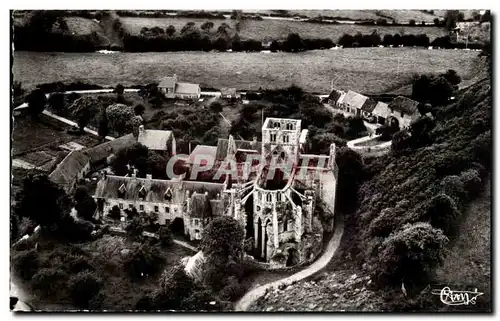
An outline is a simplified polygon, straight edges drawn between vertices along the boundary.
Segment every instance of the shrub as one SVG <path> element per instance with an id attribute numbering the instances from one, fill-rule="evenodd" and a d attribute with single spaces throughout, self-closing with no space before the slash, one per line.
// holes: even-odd
<path id="1" fill-rule="evenodd" d="M 48 295 L 59 292 L 60 290 L 64 290 L 65 286 L 65 282 L 68 278 L 68 274 L 62 270 L 58 268 L 43 268 L 38 271 L 32 278 L 32 284 L 34 288 L 43 292 L 44 294 Z"/>
<path id="2" fill-rule="evenodd" d="M 71 298 L 74 304 L 82 308 L 87 308 L 90 302 L 99 292 L 103 288 L 103 283 L 101 279 L 96 276 L 93 272 L 84 271 L 70 277 L 68 286 L 70 293 Z"/>
<path id="3" fill-rule="evenodd" d="M 470 169 L 470 170 L 465 171 L 460 174 L 460 178 L 464 186 L 465 191 L 467 195 L 468 199 L 473 199 L 478 196 L 482 188 L 482 181 L 480 177 L 480 175 L 478 171 L 474 169 Z"/>
<path id="4" fill-rule="evenodd" d="M 456 221 L 460 214 L 455 202 L 452 198 L 444 194 L 440 194 L 433 197 L 430 202 L 427 209 L 426 214 L 430 221 L 431 225 L 444 231 L 448 235 L 453 232 L 456 225 Z"/>
<path id="5" fill-rule="evenodd" d="M 114 205 L 109 211 L 109 212 L 108 216 L 113 219 L 115 220 L 119 220 L 121 217 L 121 211 L 117 205 Z"/>
<path id="6" fill-rule="evenodd" d="M 13 255 L 12 260 L 12 265 L 15 271 L 19 276 L 25 280 L 30 280 L 35 274 L 37 270 L 39 265 L 39 261 L 37 255 L 37 251 L 35 249 L 22 251 Z"/>
<path id="7" fill-rule="evenodd" d="M 233 277 L 231 277 L 228 281 L 226 286 L 219 292 L 219 295 L 222 300 L 233 301 L 237 300 L 237 299 L 243 295 L 246 290 L 244 286 L 240 283 L 239 283 L 237 279 Z"/>
<path id="8" fill-rule="evenodd" d="M 139 278 L 143 276 L 148 275 L 154 274 L 160 270 L 164 263 L 165 259 L 161 252 L 157 247 L 146 245 L 141 245 L 130 254 L 124 264 L 124 268 L 129 274 L 133 278 Z"/>
<path id="9" fill-rule="evenodd" d="M 409 284 L 414 284 L 425 280 L 434 267 L 443 262 L 445 246 L 448 242 L 448 240 L 441 230 L 433 228 L 429 223 L 416 223 L 414 224 L 406 224 L 399 230 L 393 233 L 383 241 L 380 247 L 377 258 L 371 264 L 372 273 L 375 280 L 379 281 L 383 280 L 397 284 L 403 281 Z"/>
<path id="10" fill-rule="evenodd" d="M 445 177 L 441 182 L 441 188 L 443 193 L 455 199 L 456 202 L 460 204 L 465 201 L 466 195 L 463 183 L 459 176 L 455 175 L 451 175 Z"/>
<path id="11" fill-rule="evenodd" d="M 242 250 L 244 235 L 244 229 L 237 220 L 227 216 L 214 218 L 205 229 L 201 242 L 201 248 L 204 254 L 208 256 L 215 255 L 227 258 L 230 256 L 234 257 L 238 257 Z"/>
<path id="12" fill-rule="evenodd" d="M 161 226 L 158 231 L 159 240 L 161 245 L 164 246 L 168 246 L 172 244 L 173 242 L 172 232 L 170 228 L 166 226 Z"/>

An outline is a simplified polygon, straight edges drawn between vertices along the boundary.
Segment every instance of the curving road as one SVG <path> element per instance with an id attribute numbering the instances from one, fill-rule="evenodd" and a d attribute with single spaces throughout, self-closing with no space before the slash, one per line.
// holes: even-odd
<path id="1" fill-rule="evenodd" d="M 234 311 L 245 311 L 249 308 L 251 304 L 264 295 L 268 289 L 276 288 L 282 285 L 289 285 L 293 283 L 304 279 L 314 274 L 322 269 L 330 262 L 338 247 L 344 231 L 344 222 L 340 220 L 336 227 L 335 231 L 328 244 L 323 254 L 312 264 L 310 266 L 299 272 L 283 279 L 272 282 L 258 287 L 246 293 L 235 305 Z"/>

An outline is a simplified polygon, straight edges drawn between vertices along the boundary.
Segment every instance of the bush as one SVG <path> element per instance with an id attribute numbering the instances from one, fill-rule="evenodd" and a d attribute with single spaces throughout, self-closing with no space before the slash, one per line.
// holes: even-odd
<path id="1" fill-rule="evenodd" d="M 371 262 L 372 275 L 376 281 L 387 281 L 394 284 L 399 284 L 404 281 L 407 284 L 416 284 L 425 280 L 434 267 L 442 263 L 445 255 L 444 252 L 448 240 L 441 230 L 433 228 L 429 223 L 416 223 L 414 224 L 406 224 L 399 230 L 393 233 L 381 243 L 378 256 L 375 260 Z"/>
<path id="2" fill-rule="evenodd" d="M 32 249 L 33 250 L 26 250 L 19 253 L 14 254 L 11 261 L 15 272 L 17 274 L 24 280 L 30 280 L 34 276 L 38 269 L 39 263 L 36 250 Z"/>
<path id="3" fill-rule="evenodd" d="M 452 198 L 444 194 L 440 194 L 433 197 L 430 202 L 427 209 L 426 214 L 431 224 L 431 225 L 444 231 L 446 235 L 450 235 L 454 230 L 456 226 L 456 221 L 460 214 L 455 202 Z"/>
<path id="4" fill-rule="evenodd" d="M 68 274 L 62 270 L 58 268 L 43 268 L 38 271 L 32 278 L 32 284 L 34 289 L 41 291 L 46 295 L 50 295 L 58 292 L 66 288 L 65 283 L 68 278 Z"/>
<path id="5" fill-rule="evenodd" d="M 124 268 L 132 278 L 139 278 L 148 275 L 152 275 L 159 271 L 164 264 L 165 258 L 157 247 L 146 245 L 141 245 L 130 254 L 124 264 Z"/>
<path id="6" fill-rule="evenodd" d="M 85 271 L 70 277 L 68 287 L 70 292 L 70 296 L 74 304 L 82 308 L 88 308 L 90 301 L 95 297 L 103 287 L 103 283 L 101 279 L 96 276 L 93 272 Z"/>
<path id="7" fill-rule="evenodd" d="M 473 199 L 478 196 L 481 191 L 482 187 L 482 181 L 480 177 L 480 175 L 478 171 L 474 169 L 470 169 L 470 170 L 465 171 L 460 174 L 460 178 L 463 184 L 465 191 L 469 200 Z"/>
<path id="8" fill-rule="evenodd" d="M 117 205 L 114 205 L 109 211 L 108 216 L 113 219 L 116 220 L 120 220 L 121 218 L 121 211 Z"/>
<path id="9" fill-rule="evenodd" d="M 201 248 L 204 254 L 208 256 L 215 255 L 225 258 L 231 257 L 238 257 L 242 250 L 244 235 L 244 229 L 237 220 L 227 216 L 214 218 L 205 229 L 201 242 Z"/>
<path id="10" fill-rule="evenodd" d="M 443 193 L 455 199 L 456 202 L 460 204 L 465 201 L 466 197 L 466 193 L 464 188 L 464 184 L 458 175 L 451 175 L 445 177 L 441 182 L 441 188 Z"/>
<path id="11" fill-rule="evenodd" d="M 230 301 L 234 301 L 241 297 L 245 292 L 246 290 L 244 286 L 234 277 L 230 277 L 228 281 L 226 286 L 219 292 L 219 295 L 222 300 Z"/>
<path id="12" fill-rule="evenodd" d="M 170 228 L 166 226 L 161 226 L 158 231 L 159 240 L 161 245 L 164 246 L 169 246 L 174 243 L 173 242 L 172 232 Z"/>

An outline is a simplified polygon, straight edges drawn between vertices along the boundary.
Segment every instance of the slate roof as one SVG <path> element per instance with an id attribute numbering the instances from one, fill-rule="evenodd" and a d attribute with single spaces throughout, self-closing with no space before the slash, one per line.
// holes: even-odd
<path id="1" fill-rule="evenodd" d="M 244 140 L 234 140 L 236 146 L 236 150 L 240 149 L 249 150 L 254 150 L 257 152 L 261 151 L 262 143 L 258 141 L 256 142 Z M 219 139 L 218 141 L 216 153 L 215 158 L 216 156 L 216 160 L 223 160 L 227 157 L 227 153 L 229 141 L 228 139 Z"/>
<path id="2" fill-rule="evenodd" d="M 388 107 L 388 104 L 383 102 L 377 102 L 377 103 L 372 113 L 377 116 L 384 117 L 382 118 L 386 118 L 390 115 L 390 111 Z"/>
<path id="3" fill-rule="evenodd" d="M 165 199 L 165 195 L 170 189 L 171 197 L 171 202 L 177 204 L 183 204 L 186 199 L 186 192 L 189 191 L 191 196 L 195 192 L 204 194 L 206 191 L 208 199 L 216 198 L 217 194 L 221 195 L 225 184 L 189 181 L 178 181 L 153 179 L 107 175 L 107 177 L 98 181 L 95 193 L 95 198 L 103 198 L 120 199 L 118 191 L 122 184 L 125 188 L 125 192 L 122 198 L 125 200 L 168 203 Z M 144 186 L 146 193 L 144 198 L 140 198 L 139 191 Z"/>
<path id="4" fill-rule="evenodd" d="M 191 153 L 188 158 L 187 163 L 189 164 L 193 164 L 197 155 L 200 155 L 197 157 L 203 156 L 215 160 L 216 155 L 217 151 L 217 147 L 215 146 L 201 145 L 197 145 L 193 151 Z"/>
<path id="5" fill-rule="evenodd" d="M 174 87 L 176 82 L 175 81 L 174 77 L 164 77 L 160 82 L 158 86 L 160 88 L 172 88 Z"/>
<path id="6" fill-rule="evenodd" d="M 185 83 L 177 83 L 175 89 L 175 93 L 178 94 L 196 94 L 196 95 L 200 92 L 200 88 L 199 84 Z"/>
<path id="7" fill-rule="evenodd" d="M 342 93 L 340 91 L 333 89 L 328 98 L 329 100 L 337 102 L 340 98 L 342 95 Z"/>
<path id="8" fill-rule="evenodd" d="M 53 182 L 61 185 L 65 189 L 71 189 L 71 185 L 77 177 L 78 173 L 80 173 L 89 162 L 89 157 L 84 154 L 81 150 L 77 150 L 69 153 L 54 170 L 49 176 L 49 179 Z"/>
<path id="9" fill-rule="evenodd" d="M 367 112 L 372 113 L 375 108 L 377 104 L 378 103 L 374 100 L 370 98 L 367 98 L 361 108 L 363 111 Z"/>
<path id="10" fill-rule="evenodd" d="M 368 97 L 365 96 L 355 92 L 349 90 L 345 96 L 342 102 L 346 104 L 348 104 L 352 107 L 359 109 L 360 109 L 368 98 Z"/>
<path id="11" fill-rule="evenodd" d="M 126 135 L 88 149 L 84 150 L 83 153 L 89 157 L 91 162 L 93 163 L 101 161 L 105 159 L 109 156 L 116 153 L 120 150 L 127 147 L 131 146 L 137 142 L 136 138 L 131 134 Z"/>
<path id="12" fill-rule="evenodd" d="M 390 104 L 389 102 L 388 109 L 393 110 L 404 113 L 406 115 L 412 115 L 418 112 L 418 102 L 403 96 L 397 96 Z"/>
<path id="13" fill-rule="evenodd" d="M 167 150 L 167 143 L 172 136 L 172 132 L 163 130 L 152 130 L 146 129 L 148 130 L 140 130 L 137 141 L 151 150 Z"/>

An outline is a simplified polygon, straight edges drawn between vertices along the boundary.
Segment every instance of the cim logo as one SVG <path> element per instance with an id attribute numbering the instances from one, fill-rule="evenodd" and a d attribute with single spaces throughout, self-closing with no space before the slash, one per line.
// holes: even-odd
<path id="1" fill-rule="evenodd" d="M 439 290 L 432 290 L 432 294 L 441 296 L 440 297 L 441 302 L 447 305 L 457 306 L 460 305 L 475 305 L 478 297 L 485 293 L 478 292 L 476 288 L 474 291 L 460 291 L 452 290 L 448 287 L 444 287 L 443 289 Z"/>

